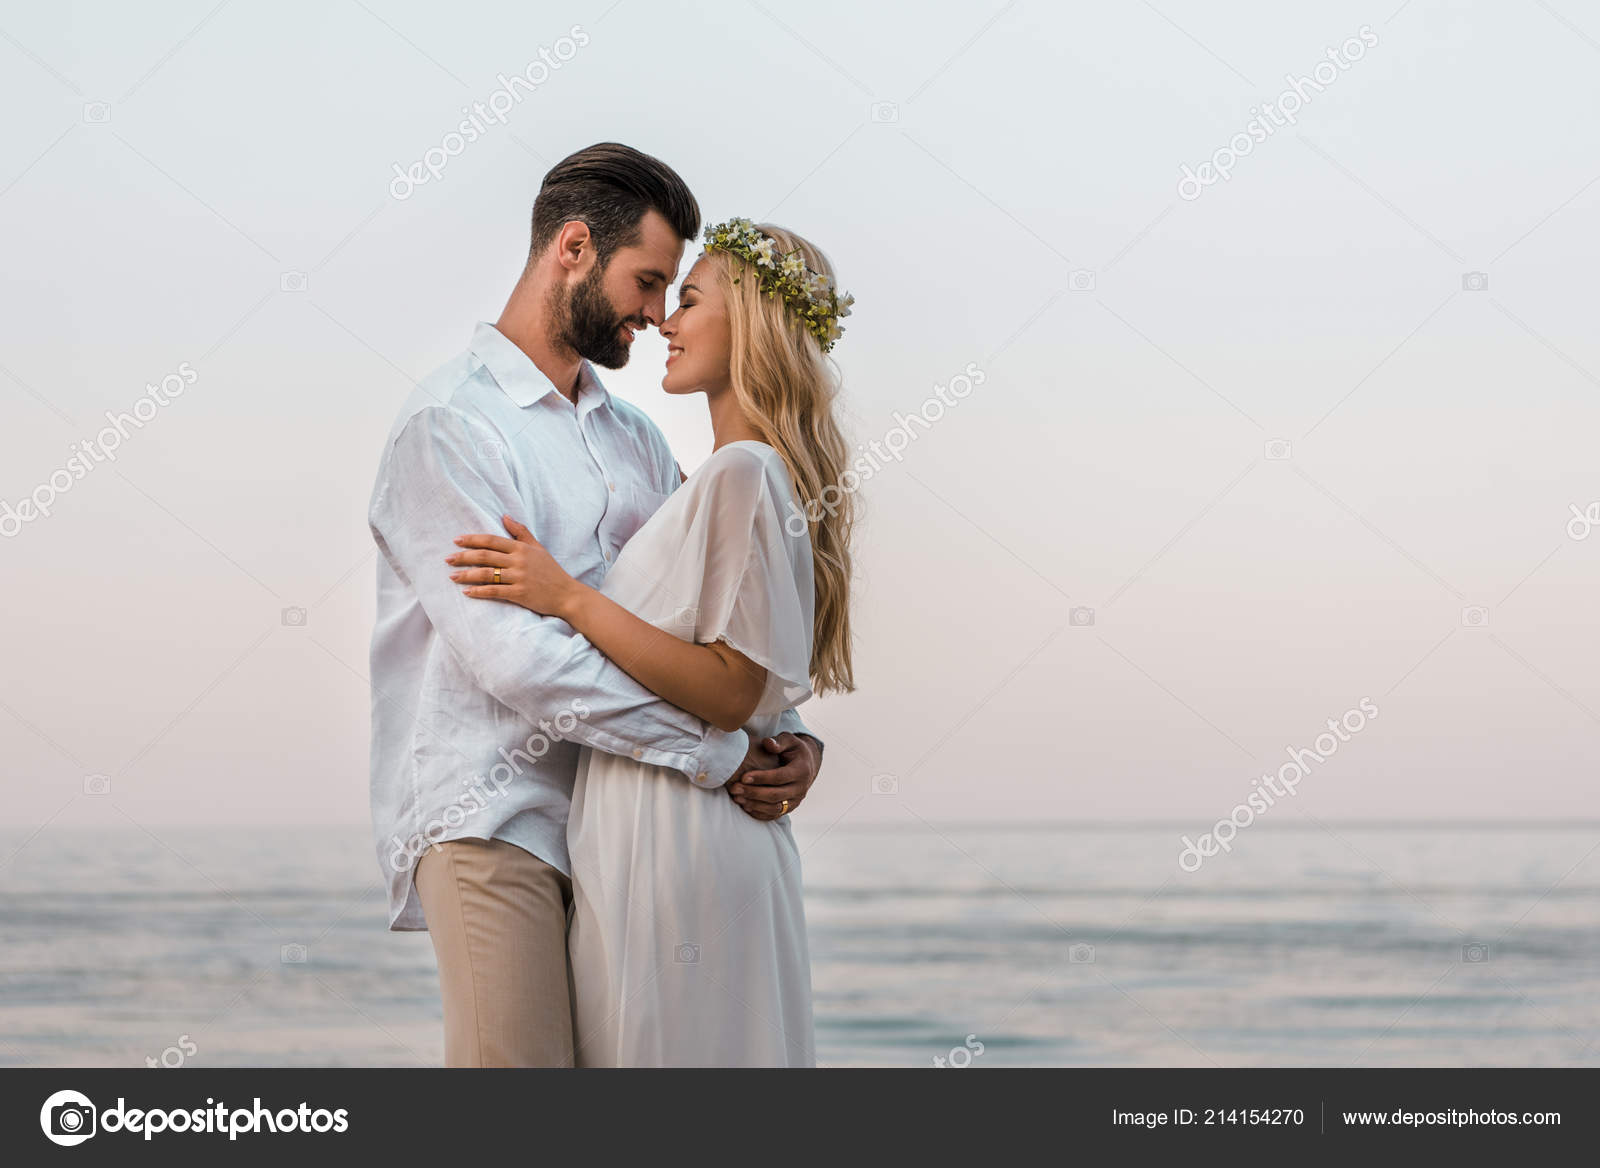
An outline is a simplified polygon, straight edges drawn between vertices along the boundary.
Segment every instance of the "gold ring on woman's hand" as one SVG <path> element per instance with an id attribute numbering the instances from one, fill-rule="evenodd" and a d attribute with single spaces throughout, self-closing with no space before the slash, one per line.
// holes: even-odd
<path id="1" fill-rule="evenodd" d="M 501 583 L 501 567 L 495 567 L 493 573 L 493 581 L 496 585 Z"/>
<path id="2" fill-rule="evenodd" d="M 787 814 L 789 809 L 789 800 L 785 799 L 782 802 L 780 814 Z"/>

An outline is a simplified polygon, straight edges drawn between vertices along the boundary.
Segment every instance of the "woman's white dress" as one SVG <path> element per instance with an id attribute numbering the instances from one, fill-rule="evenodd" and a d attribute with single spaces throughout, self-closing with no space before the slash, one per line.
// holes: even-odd
<path id="1" fill-rule="evenodd" d="M 568 827 L 574 894 L 569 942 L 578 1066 L 815 1066 L 810 976 L 799 855 L 787 816 L 766 823 L 749 817 L 721 788 L 696 787 L 679 772 L 585 748 L 579 765 Z M 787 471 L 778 453 L 764 443 L 745 440 L 721 446 L 628 541 L 603 583 L 602 592 L 651 624 L 698 644 L 722 640 L 768 670 L 765 692 L 748 727 L 753 740 L 776 732 L 778 714 L 808 697 L 814 597 L 811 546 Z"/>

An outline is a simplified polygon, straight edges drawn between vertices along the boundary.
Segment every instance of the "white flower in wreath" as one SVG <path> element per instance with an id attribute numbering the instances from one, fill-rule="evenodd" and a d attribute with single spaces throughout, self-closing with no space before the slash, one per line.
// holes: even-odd
<path id="1" fill-rule="evenodd" d="M 799 278 L 805 270 L 804 260 L 796 253 L 792 253 L 783 259 L 780 269 L 784 276 L 792 278 Z"/>
<path id="2" fill-rule="evenodd" d="M 765 267 L 773 267 L 774 241 L 769 237 L 764 236 L 751 247 L 753 257 L 758 264 Z"/>

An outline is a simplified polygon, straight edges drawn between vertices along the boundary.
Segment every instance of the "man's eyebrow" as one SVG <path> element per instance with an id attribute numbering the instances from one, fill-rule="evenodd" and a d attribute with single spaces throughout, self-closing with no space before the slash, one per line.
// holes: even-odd
<path id="1" fill-rule="evenodd" d="M 669 277 L 664 273 L 658 270 L 650 269 L 641 273 L 642 275 L 647 276 L 665 283 L 670 283 Z"/>

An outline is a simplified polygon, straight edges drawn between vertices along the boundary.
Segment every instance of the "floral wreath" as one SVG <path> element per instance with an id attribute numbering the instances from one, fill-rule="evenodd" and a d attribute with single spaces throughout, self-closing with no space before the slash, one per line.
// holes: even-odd
<path id="1" fill-rule="evenodd" d="M 769 297 L 781 295 L 816 339 L 822 351 L 827 354 L 843 332 L 838 320 L 849 315 L 854 296 L 840 295 L 831 279 L 808 268 L 800 252 L 779 253 L 777 241 L 757 228 L 750 219 L 734 218 L 705 228 L 706 250 L 720 249 L 745 260 L 757 272 L 760 287 Z M 739 276 L 734 276 L 733 283 L 739 283 Z"/>

